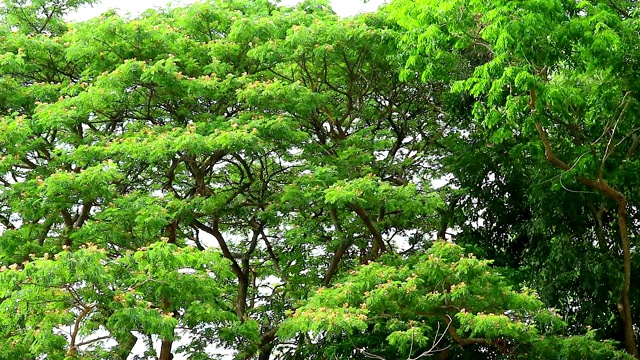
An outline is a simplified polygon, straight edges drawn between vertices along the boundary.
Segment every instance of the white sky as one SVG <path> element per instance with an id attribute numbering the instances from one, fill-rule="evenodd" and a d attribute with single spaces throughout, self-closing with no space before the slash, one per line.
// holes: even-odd
<path id="1" fill-rule="evenodd" d="M 183 0 L 179 1 L 159 0 L 102 0 L 100 4 L 95 5 L 91 7 L 84 7 L 74 14 L 70 14 L 67 18 L 73 21 L 77 21 L 86 20 L 99 15 L 110 9 L 117 9 L 119 13 L 123 15 L 128 13 L 134 16 L 150 8 L 161 7 L 165 7 L 171 3 L 177 6 L 196 2 L 198 0 Z M 370 0 L 365 4 L 363 0 L 332 0 L 331 5 L 334 11 L 339 15 L 344 17 L 354 15 L 362 12 L 374 11 L 387 0 Z M 141 355 L 145 350 L 144 342 L 140 339 L 133 350 L 132 359 L 134 354 Z M 293 5 L 299 2 L 299 0 L 281 0 L 280 5 Z M 155 351 L 159 351 L 159 341 L 155 340 L 154 344 Z M 182 359 L 182 355 L 177 355 L 175 359 Z M 179 342 L 175 342 L 174 349 L 178 346 Z"/>
<path id="2" fill-rule="evenodd" d="M 75 14 L 69 16 L 70 20 L 85 20 L 101 14 L 112 8 L 119 9 L 121 14 L 129 13 L 134 16 L 150 8 L 161 7 L 165 7 L 170 3 L 175 5 L 186 4 L 196 2 L 196 0 L 183 0 L 179 1 L 159 0 L 102 0 L 100 3 L 91 7 L 84 7 Z M 343 16 L 349 16 L 354 15 L 360 12 L 374 11 L 382 4 L 386 2 L 385 0 L 370 0 L 365 4 L 363 0 L 331 0 L 331 6 L 338 15 Z M 291 5 L 300 1 L 298 0 L 282 0 L 281 5 Z"/>

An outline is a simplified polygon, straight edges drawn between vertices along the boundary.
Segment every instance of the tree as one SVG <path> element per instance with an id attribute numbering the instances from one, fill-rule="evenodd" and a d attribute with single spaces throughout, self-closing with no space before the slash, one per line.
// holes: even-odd
<path id="1" fill-rule="evenodd" d="M 2 233 L 0 260 L 6 268 L 7 289 L 1 311 L 11 313 L 15 303 L 31 304 L 50 287 L 57 297 L 44 297 L 45 306 L 26 316 L 48 324 L 46 346 L 31 346 L 31 339 L 45 331 L 26 324 L 26 317 L 14 318 L 6 336 L 23 338 L 19 348 L 3 342 L 7 354 L 35 357 L 45 353 L 82 357 L 127 357 L 136 340 L 157 339 L 162 343 L 159 359 L 171 358 L 176 335 L 190 335 L 190 345 L 179 350 L 203 358 L 207 344 L 236 349 L 238 358 L 268 358 L 278 343 L 274 334 L 289 310 L 320 284 L 328 285 L 337 273 L 397 248 L 396 238 L 412 235 L 411 247 L 420 248 L 434 221 L 438 197 L 424 180 L 414 181 L 425 171 L 430 141 L 438 135 L 443 123 L 436 121 L 439 106 L 429 96 L 439 90 L 421 82 L 401 83 L 396 72 L 403 60 L 387 54 L 399 37 L 393 25 L 377 15 L 341 20 L 322 2 L 304 2 L 295 9 L 277 7 L 267 2 L 240 1 L 206 3 L 161 11 L 149 11 L 135 19 L 125 19 L 112 12 L 82 23 L 60 24 L 54 32 L 31 26 L 21 18 L 5 23 L 1 78 L 9 96 L 2 104 L 2 140 L 3 146 Z M 153 248 L 172 249 L 154 257 L 156 262 L 173 264 L 176 254 L 189 246 L 219 251 L 233 276 L 220 275 L 219 283 L 201 300 L 192 297 L 205 290 L 192 284 L 201 275 L 199 265 L 172 265 L 165 276 L 127 265 L 127 259 L 149 256 Z M 81 273 L 53 273 L 47 282 L 24 282 L 22 277 L 64 267 L 97 252 L 103 254 Z M 100 265 L 114 269 L 98 282 L 84 272 L 99 271 Z M 50 306 L 59 309 L 59 300 L 67 311 L 64 317 L 44 311 Z M 67 327 L 79 330 L 84 340 L 60 334 Z M 123 324 L 122 299 L 131 307 L 130 321 Z M 198 322 L 192 322 L 203 310 L 191 302 L 207 300 L 206 311 Z M 17 11 L 33 15 L 34 8 L 18 3 Z M 46 254 L 60 254 L 58 259 L 41 259 Z M 75 3 L 63 3 L 60 9 L 72 7 Z M 79 250 L 87 245 L 93 252 Z"/>
<path id="2" fill-rule="evenodd" d="M 547 293 L 547 299 L 566 309 L 582 313 L 582 318 L 599 326 L 611 326 L 610 313 L 616 306 L 620 309 L 617 323 L 623 328 L 626 351 L 637 357 L 634 325 L 638 320 L 638 312 L 632 304 L 633 279 L 636 212 L 636 182 L 628 176 L 636 171 L 637 123 L 635 116 L 637 80 L 633 69 L 638 59 L 634 35 L 637 30 L 637 10 L 635 2 L 601 1 L 584 2 L 562 1 L 517 2 L 513 1 L 469 2 L 397 1 L 393 12 L 408 31 L 407 48 L 413 55 L 408 67 L 421 66 L 424 79 L 439 78 L 443 70 L 457 62 L 472 65 L 468 71 L 449 81 L 453 91 L 472 98 L 472 115 L 480 127 L 459 126 L 467 130 L 468 138 L 484 142 L 489 149 L 475 150 L 486 157 L 485 168 L 469 163 L 465 165 L 474 175 L 460 175 L 460 182 L 468 185 L 470 199 L 483 198 L 482 193 L 502 194 L 498 201 L 471 200 L 476 214 L 486 214 L 487 230 L 500 230 L 471 241 L 488 251 L 506 253 L 508 264 L 540 271 L 533 283 L 562 291 L 562 295 Z M 500 202 L 520 205 L 508 208 L 507 218 L 494 211 Z M 478 188 L 481 178 L 492 190 Z M 433 65 L 442 58 L 444 65 Z M 611 267 L 614 260 L 619 266 Z"/>
<path id="3" fill-rule="evenodd" d="M 332 288 L 321 288 L 285 322 L 280 331 L 281 336 L 290 337 L 299 332 L 310 332 L 323 339 L 331 339 L 325 355 L 332 358 L 354 358 L 358 356 L 379 359 L 415 359 L 440 353 L 443 358 L 458 352 L 470 358 L 498 358 L 505 356 L 510 358 L 579 359 L 600 359 L 625 358 L 624 352 L 618 351 L 608 342 L 602 343 L 589 338 L 593 335 L 571 337 L 556 336 L 565 325 L 558 314 L 546 308 L 532 291 L 515 292 L 486 260 L 479 260 L 472 254 L 465 254 L 461 247 L 441 240 L 422 255 L 409 258 L 389 257 L 380 262 L 370 264 L 353 271 Z"/>
<path id="4" fill-rule="evenodd" d="M 312 309 L 317 288 L 330 288 L 339 279 L 377 269 L 400 275 L 424 261 L 422 253 L 457 220 L 457 208 L 443 205 L 461 194 L 455 189 L 433 190 L 430 180 L 447 172 L 451 135 L 462 132 L 458 120 L 472 121 L 457 95 L 449 92 L 449 78 L 423 82 L 417 72 L 401 72 L 408 55 L 397 50 L 406 31 L 382 12 L 340 20 L 323 1 L 306 1 L 291 9 L 263 1 L 238 0 L 197 3 L 190 6 L 148 11 L 135 19 L 124 18 L 112 11 L 83 23 L 64 23 L 63 13 L 88 1 L 5 2 L 0 44 L 0 184 L 0 271 L 1 358 L 128 358 L 135 344 L 145 342 L 148 358 L 169 359 L 180 353 L 195 359 L 211 358 L 211 347 L 232 349 L 237 359 L 322 357 L 327 347 L 344 346 L 329 334 L 314 335 L 289 324 L 288 316 L 298 309 Z M 539 301 L 525 293 L 509 292 L 504 279 L 488 269 L 488 262 L 473 260 L 469 267 L 488 270 L 497 283 L 487 294 L 500 322 L 511 312 L 522 316 L 509 333 L 495 333 L 534 348 L 531 329 L 523 327 L 532 311 L 554 319 Z M 477 305 L 472 312 L 440 313 L 441 329 L 457 329 L 495 341 L 477 321 L 485 308 Z M 560 338 L 552 328 L 544 343 L 549 349 L 581 343 L 594 354 L 613 354 L 612 342 L 599 343 L 587 337 Z M 357 340 L 382 354 L 396 354 L 397 345 L 381 346 L 390 327 Z M 461 248 L 436 245 L 431 251 L 462 254 Z M 471 56 L 466 72 L 481 61 Z M 402 318 L 401 327 L 421 319 Z M 399 345 L 408 335 L 397 334 Z M 187 339 L 178 347 L 176 338 Z M 151 345 L 161 346 L 157 355 Z M 504 300 L 503 295 L 523 302 Z"/>
<path id="5" fill-rule="evenodd" d="M 0 11 L 3 21 L 4 26 L 8 25 L 18 32 L 25 34 L 61 34 L 67 30 L 64 19 L 64 15 L 85 5 L 91 5 L 98 2 L 95 0 L 68 0 L 64 1 L 60 0 L 56 1 L 36 0 L 29 1 L 23 0 L 3 0 Z"/>

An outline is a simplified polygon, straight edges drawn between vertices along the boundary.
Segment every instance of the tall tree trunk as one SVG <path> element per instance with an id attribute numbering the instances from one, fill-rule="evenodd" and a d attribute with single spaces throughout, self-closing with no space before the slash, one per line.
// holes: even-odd
<path id="1" fill-rule="evenodd" d="M 138 340 L 138 338 L 130 332 L 128 332 L 127 335 L 121 337 L 117 337 L 118 346 L 115 350 L 116 358 L 120 360 L 124 360 L 128 359 L 131 354 L 131 352 L 135 346 Z"/>
<path id="2" fill-rule="evenodd" d="M 267 344 L 269 345 L 264 346 L 261 348 L 259 353 L 258 360 L 269 360 L 272 350 L 273 346 L 272 348 L 271 344 Z"/>
<path id="3" fill-rule="evenodd" d="M 161 341 L 161 348 L 160 353 L 159 360 L 169 360 L 173 359 L 173 355 L 171 351 L 173 343 L 173 337 L 174 333 L 173 332 L 171 338 L 163 338 Z M 163 298 L 163 309 L 165 312 L 169 312 L 171 308 L 171 304 L 167 298 Z M 172 333 L 174 330 L 172 328 Z"/>
<path id="4" fill-rule="evenodd" d="M 636 358 L 640 358 L 635 341 L 630 301 L 629 296 L 631 281 L 631 265 L 630 244 L 628 236 L 627 217 L 627 198 L 621 197 L 618 201 L 618 222 L 623 252 L 623 266 L 624 272 L 623 283 L 619 308 L 623 322 L 625 338 L 625 347 L 627 352 Z"/>
<path id="5" fill-rule="evenodd" d="M 249 281 L 248 277 L 241 276 L 243 277 L 238 277 L 238 295 L 236 307 L 236 313 L 240 321 L 243 321 L 246 310 Z"/>
<path id="6" fill-rule="evenodd" d="M 173 341 L 171 340 L 163 339 L 161 345 L 161 350 L 159 360 L 171 360 L 173 359 L 173 355 L 171 352 Z"/>
<path id="7" fill-rule="evenodd" d="M 161 348 L 160 353 L 159 360 L 169 360 L 173 359 L 173 355 L 171 351 L 173 343 L 173 333 L 171 338 L 163 338 L 161 341 Z M 165 233 L 168 239 L 167 242 L 170 244 L 176 244 L 177 232 L 178 220 L 174 220 L 166 227 Z M 165 297 L 163 300 L 163 312 L 168 313 L 172 311 L 172 306 L 168 298 Z"/>
<path id="8" fill-rule="evenodd" d="M 621 241 L 621 247 L 623 251 L 623 283 L 618 306 L 624 329 L 625 345 L 626 351 L 635 358 L 640 358 L 635 340 L 631 307 L 629 296 L 631 281 L 631 265 L 630 244 L 628 235 L 627 216 L 627 210 L 628 200 L 623 194 L 609 185 L 603 178 L 603 169 L 601 166 L 596 180 L 594 180 L 580 176 L 576 178 L 579 182 L 588 187 L 597 191 L 616 202 L 618 206 L 617 214 L 618 218 L 618 224 Z M 552 164 L 565 171 L 570 171 L 570 166 L 555 156 L 553 152 L 546 132 L 541 123 L 536 123 L 535 125 L 542 141 L 544 147 L 546 159 Z M 606 158 L 606 154 L 603 160 L 603 165 Z"/>

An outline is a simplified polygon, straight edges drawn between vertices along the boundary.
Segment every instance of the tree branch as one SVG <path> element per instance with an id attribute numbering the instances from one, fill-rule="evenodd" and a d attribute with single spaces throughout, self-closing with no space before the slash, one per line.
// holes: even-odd
<path id="1" fill-rule="evenodd" d="M 84 306 L 81 312 L 76 319 L 74 325 L 74 329 L 71 335 L 70 343 L 69 348 L 67 352 L 67 356 L 73 356 L 77 350 L 78 344 L 76 344 L 76 340 L 80 329 L 80 324 L 85 317 L 89 314 L 94 307 L 94 305 L 89 306 Z"/>
<path id="2" fill-rule="evenodd" d="M 322 282 L 323 286 L 327 286 L 337 271 L 338 266 L 340 263 L 346 251 L 350 245 L 346 238 L 339 221 L 336 209 L 332 207 L 330 210 L 330 215 L 335 228 L 337 233 L 340 240 L 340 243 L 333 257 L 326 274 Z"/>
<path id="3" fill-rule="evenodd" d="M 375 259 L 380 253 L 386 252 L 386 246 L 384 242 L 380 233 L 371 219 L 367 211 L 363 209 L 358 203 L 353 203 L 348 206 L 355 211 L 358 216 L 363 222 L 373 237 L 372 255 Z"/>
<path id="4" fill-rule="evenodd" d="M 217 241 L 222 251 L 224 256 L 232 262 L 232 270 L 236 276 L 240 277 L 244 276 L 242 270 L 234 257 L 229 249 L 223 236 L 220 232 L 218 228 L 219 223 L 217 219 L 214 222 L 213 228 L 202 223 L 198 219 L 193 219 L 193 224 L 199 229 L 213 236 Z"/>
<path id="5" fill-rule="evenodd" d="M 459 346 L 464 346 L 482 344 L 488 344 L 487 340 L 483 338 L 461 338 L 452 324 L 452 318 L 447 315 L 443 317 L 447 323 L 447 328 L 449 333 Z"/>

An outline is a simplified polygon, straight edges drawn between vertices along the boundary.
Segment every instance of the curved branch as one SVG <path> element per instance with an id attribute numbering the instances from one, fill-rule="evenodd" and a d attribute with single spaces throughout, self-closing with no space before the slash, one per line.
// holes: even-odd
<path id="1" fill-rule="evenodd" d="M 91 305 L 89 306 L 84 306 L 81 312 L 76 319 L 74 325 L 74 329 L 71 335 L 71 337 L 68 351 L 67 352 L 67 356 L 73 356 L 77 350 L 78 346 L 82 345 L 84 343 L 76 344 L 77 337 L 79 332 L 80 326 L 81 323 L 84 319 L 91 311 L 96 305 Z"/>
<path id="2" fill-rule="evenodd" d="M 443 317 L 447 323 L 447 330 L 454 340 L 458 345 L 463 346 L 483 344 L 490 344 L 487 340 L 483 338 L 461 338 L 452 324 L 452 318 L 447 315 Z"/>
<path id="3" fill-rule="evenodd" d="M 386 246 L 382 238 L 381 234 L 370 217 L 366 210 L 363 209 L 358 203 L 353 203 L 348 206 L 355 211 L 358 216 L 363 222 L 373 237 L 373 245 L 371 253 L 372 253 L 373 257 L 377 257 L 381 253 L 386 252 Z"/>

